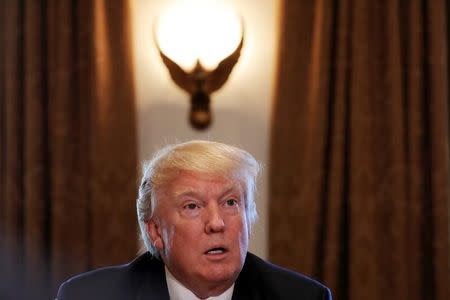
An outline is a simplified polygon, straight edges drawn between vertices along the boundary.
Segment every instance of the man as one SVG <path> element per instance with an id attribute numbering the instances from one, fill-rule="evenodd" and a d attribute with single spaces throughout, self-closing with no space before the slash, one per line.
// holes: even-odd
<path id="1" fill-rule="evenodd" d="M 137 212 L 142 238 L 147 251 L 129 264 L 97 270 L 74 277 L 63 284 L 58 293 L 58 300 L 83 299 L 164 299 L 179 300 L 202 299 L 234 300 L 239 299 L 282 299 L 331 300 L 330 291 L 323 285 L 303 275 L 283 269 L 264 261 L 247 251 L 251 229 L 257 216 L 254 198 L 256 178 L 260 168 L 258 162 L 246 151 L 224 144 L 206 141 L 191 141 L 186 143 L 168 146 L 159 151 L 145 166 L 137 200 Z"/>

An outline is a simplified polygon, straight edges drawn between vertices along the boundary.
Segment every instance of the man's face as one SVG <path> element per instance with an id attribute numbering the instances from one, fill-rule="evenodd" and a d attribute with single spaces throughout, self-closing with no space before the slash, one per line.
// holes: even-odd
<path id="1" fill-rule="evenodd" d="M 156 220 L 148 222 L 148 229 L 153 242 L 160 252 L 161 256 L 167 267 L 174 277 L 199 296 L 205 297 L 219 294 L 228 288 L 235 281 L 243 266 L 248 246 L 249 232 L 242 189 L 238 181 L 212 175 L 187 172 L 181 172 L 169 185 L 156 192 L 158 200 L 156 211 Z"/>

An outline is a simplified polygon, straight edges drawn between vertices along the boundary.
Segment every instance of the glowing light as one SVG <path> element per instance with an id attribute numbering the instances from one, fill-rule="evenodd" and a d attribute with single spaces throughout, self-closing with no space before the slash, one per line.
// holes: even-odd
<path id="1" fill-rule="evenodd" d="M 219 62 L 234 51 L 240 40 L 241 36 L 241 21 L 239 16 L 228 6 L 220 1 L 206 0 L 192 0 L 190 1 L 179 1 L 165 10 L 160 16 L 155 25 L 155 34 L 162 51 L 173 60 L 188 70 L 192 69 L 195 65 L 198 58 L 203 66 L 210 69 L 214 68 Z"/>

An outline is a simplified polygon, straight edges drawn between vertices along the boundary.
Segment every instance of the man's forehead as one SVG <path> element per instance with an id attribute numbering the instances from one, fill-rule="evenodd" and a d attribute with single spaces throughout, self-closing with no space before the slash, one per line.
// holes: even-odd
<path id="1" fill-rule="evenodd" d="M 226 185 L 216 185 L 212 184 L 206 187 L 201 188 L 193 186 L 187 185 L 175 185 L 172 191 L 173 196 L 178 197 L 186 195 L 194 195 L 202 193 L 206 191 L 215 192 L 222 194 L 224 194 L 234 192 L 241 192 L 241 190 L 240 186 L 236 183 L 230 183 Z"/>
<path id="2" fill-rule="evenodd" d="M 199 192 L 205 190 L 224 192 L 231 191 L 241 191 L 241 181 L 239 176 L 235 176 L 235 174 L 227 174 L 227 176 L 222 174 L 210 173 L 202 173 L 182 171 L 172 178 L 172 179 L 167 187 L 173 193 L 177 195 L 189 193 L 194 193 Z"/>

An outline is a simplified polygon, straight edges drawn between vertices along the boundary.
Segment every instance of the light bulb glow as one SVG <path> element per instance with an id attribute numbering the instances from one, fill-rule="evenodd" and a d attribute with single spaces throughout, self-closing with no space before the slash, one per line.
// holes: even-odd
<path id="1" fill-rule="evenodd" d="M 241 20 L 237 14 L 229 7 L 218 1 L 195 1 L 191 0 L 182 2 L 178 1 L 175 5 L 168 7 L 162 15 L 157 19 L 155 36 L 162 51 L 169 57 L 187 70 L 192 69 L 195 65 L 198 58 L 205 68 L 212 69 L 223 59 L 234 51 L 240 41 L 242 28 Z"/>

